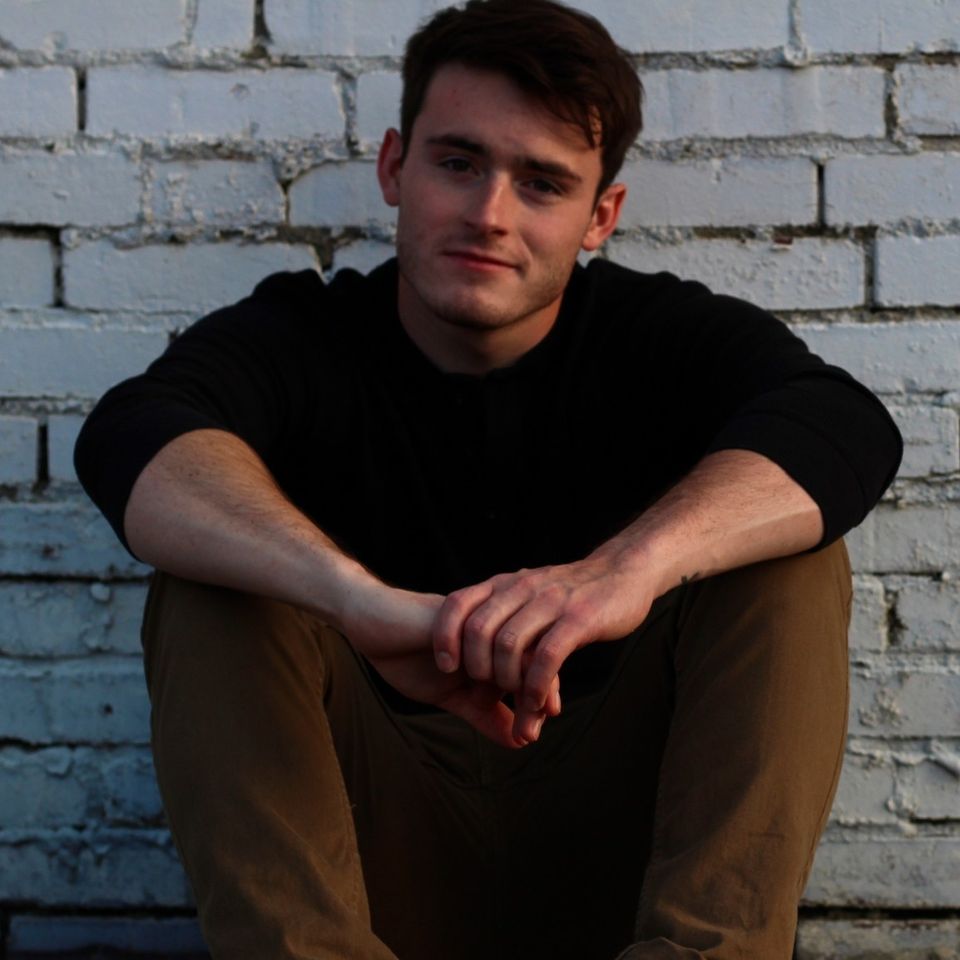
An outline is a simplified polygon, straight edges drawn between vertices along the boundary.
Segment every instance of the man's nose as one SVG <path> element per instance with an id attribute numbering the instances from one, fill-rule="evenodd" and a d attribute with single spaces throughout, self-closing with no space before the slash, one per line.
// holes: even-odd
<path id="1" fill-rule="evenodd" d="M 492 174 L 477 180 L 474 184 L 466 214 L 466 220 L 471 227 L 483 233 L 506 233 L 509 229 L 513 196 L 511 179 L 504 175 Z"/>

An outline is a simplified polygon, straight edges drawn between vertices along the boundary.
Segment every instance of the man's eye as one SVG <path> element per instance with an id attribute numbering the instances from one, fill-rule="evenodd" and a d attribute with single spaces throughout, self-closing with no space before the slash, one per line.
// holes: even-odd
<path id="1" fill-rule="evenodd" d="M 462 157 L 449 157 L 440 161 L 441 166 L 453 172 L 458 173 L 467 172 L 471 169 L 471 165 L 470 161 Z"/>
<path id="2" fill-rule="evenodd" d="M 555 184 L 548 180 L 538 178 L 528 181 L 528 186 L 534 191 L 538 193 L 559 195 L 561 192 Z"/>

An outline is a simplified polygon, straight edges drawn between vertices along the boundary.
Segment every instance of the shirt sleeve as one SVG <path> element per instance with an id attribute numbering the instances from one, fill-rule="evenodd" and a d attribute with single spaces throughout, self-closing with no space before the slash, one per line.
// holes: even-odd
<path id="1" fill-rule="evenodd" d="M 673 323 L 670 340 L 684 355 L 684 388 L 688 395 L 687 417 L 699 416 L 705 424 L 706 453 L 727 449 L 747 449 L 770 458 L 810 494 L 821 510 L 824 531 L 820 546 L 825 546 L 861 522 L 893 480 L 902 456 L 902 439 L 886 408 L 871 392 L 843 370 L 824 362 L 780 321 L 764 311 L 738 299 L 710 294 L 693 298 Z"/>
<path id="2" fill-rule="evenodd" d="M 206 316 L 180 335 L 144 373 L 120 383 L 105 394 L 85 422 L 75 448 L 75 466 L 80 481 L 129 551 L 123 525 L 126 505 L 136 479 L 152 458 L 178 435 L 204 428 L 225 430 L 242 438 L 273 468 L 293 433 L 306 429 L 301 421 L 308 411 L 317 410 L 317 398 L 309 394 L 322 377 L 318 368 L 323 358 L 317 334 L 318 326 L 306 312 L 320 309 L 324 287 L 315 273 L 275 275 L 260 284 L 249 299 Z M 304 364 L 313 363 L 312 375 L 303 375 Z"/>

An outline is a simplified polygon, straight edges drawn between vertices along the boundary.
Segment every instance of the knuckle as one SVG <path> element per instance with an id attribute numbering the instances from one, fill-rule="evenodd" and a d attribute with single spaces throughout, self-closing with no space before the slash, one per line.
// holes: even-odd
<path id="1" fill-rule="evenodd" d="M 507 654 L 511 653 L 518 647 L 520 640 L 519 636 L 515 632 L 507 630 L 502 630 L 497 634 L 496 641 L 496 645 L 499 651 Z"/>

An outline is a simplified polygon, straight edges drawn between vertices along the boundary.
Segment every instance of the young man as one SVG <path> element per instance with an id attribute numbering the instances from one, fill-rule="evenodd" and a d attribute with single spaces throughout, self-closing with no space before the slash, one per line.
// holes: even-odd
<path id="1" fill-rule="evenodd" d="M 899 463 L 899 437 L 879 402 L 841 371 L 825 365 L 765 312 L 668 275 L 640 275 L 601 261 L 576 267 L 579 250 L 595 251 L 616 227 L 626 190 L 613 179 L 640 126 L 638 82 L 627 60 L 597 21 L 546 0 L 474 0 L 439 14 L 408 43 L 401 131 L 387 131 L 376 169 L 386 203 L 398 206 L 397 257 L 365 277 L 346 271 L 326 286 L 312 273 L 270 277 L 246 300 L 195 324 L 146 373 L 111 390 L 91 417 L 77 446 L 79 475 L 132 551 L 157 567 L 143 630 L 158 780 L 215 957 L 470 958 L 788 958 L 797 906 L 836 783 L 844 743 L 849 570 L 839 537 L 875 504 Z"/>

